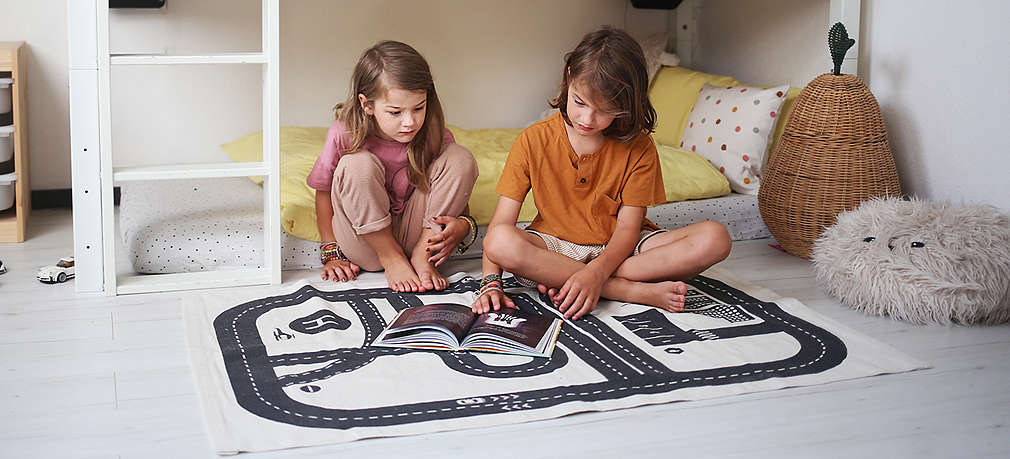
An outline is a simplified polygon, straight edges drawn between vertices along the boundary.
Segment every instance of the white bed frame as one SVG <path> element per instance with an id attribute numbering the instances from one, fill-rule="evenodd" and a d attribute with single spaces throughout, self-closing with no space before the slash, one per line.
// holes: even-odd
<path id="1" fill-rule="evenodd" d="M 68 30 L 70 63 L 71 135 L 75 248 L 77 271 L 76 287 L 78 292 L 103 292 L 107 295 L 260 284 L 281 283 L 280 241 L 279 133 L 279 0 L 262 0 L 262 45 L 260 53 L 229 53 L 209 55 L 163 55 L 111 54 L 109 48 L 109 15 L 108 0 L 68 0 Z M 110 70 L 115 65 L 178 65 L 182 64 L 261 65 L 263 72 L 263 161 L 251 163 L 174 164 L 127 168 L 113 167 L 110 103 L 111 99 Z M 116 276 L 116 232 L 113 186 L 128 181 L 235 177 L 264 176 L 264 239 L 265 267 L 192 273 Z"/>
<path id="2" fill-rule="evenodd" d="M 279 284 L 281 280 L 280 242 L 279 135 L 279 0 L 262 0 L 262 47 L 260 53 L 230 53 L 210 55 L 164 55 L 110 54 L 108 0 L 67 0 L 68 15 L 70 106 L 75 253 L 77 269 L 76 288 L 77 292 L 103 292 L 108 295 L 262 284 Z M 110 69 L 117 65 L 176 65 L 180 64 L 261 65 L 263 70 L 263 161 L 256 163 L 222 163 L 113 168 Z M 240 176 L 264 176 L 264 235 L 265 268 L 173 274 L 117 276 L 115 210 L 113 204 L 113 186 L 126 181 L 235 177 Z M 696 41 L 695 20 L 700 0 L 684 0 L 677 10 L 676 30 L 677 50 L 683 65 L 690 66 Z M 861 0 L 830 0 L 829 24 L 843 21 L 853 38 L 859 39 Z M 842 66 L 842 72 L 856 74 L 858 69 L 858 47 L 849 52 Z"/>

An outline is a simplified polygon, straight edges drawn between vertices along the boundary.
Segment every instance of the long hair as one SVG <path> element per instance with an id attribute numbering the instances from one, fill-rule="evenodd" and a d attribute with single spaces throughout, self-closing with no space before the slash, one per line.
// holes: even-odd
<path id="1" fill-rule="evenodd" d="M 558 96 L 550 102 L 551 107 L 559 109 L 566 123 L 571 124 L 567 111 L 568 91 L 571 84 L 577 81 L 587 86 L 592 93 L 592 99 L 613 109 L 615 117 L 610 126 L 602 133 L 625 143 L 644 132 L 654 132 L 657 115 L 648 97 L 648 76 L 644 54 L 639 43 L 624 31 L 606 26 L 584 36 L 575 49 L 565 55 L 565 66 Z"/>
<path id="2" fill-rule="evenodd" d="M 382 41 L 363 52 L 354 69 L 351 80 L 351 90 L 346 101 L 334 108 L 336 118 L 344 122 L 350 136 L 349 154 L 358 151 L 368 136 L 378 134 L 376 121 L 363 110 L 357 94 L 363 95 L 369 104 L 374 104 L 377 98 L 384 96 L 388 90 L 395 88 L 410 91 L 424 90 L 426 94 L 426 115 L 422 126 L 407 146 L 408 166 L 408 182 L 422 191 L 428 191 L 427 169 L 441 151 L 445 123 L 441 104 L 437 95 L 428 63 L 415 49 L 406 44 L 395 41 Z"/>

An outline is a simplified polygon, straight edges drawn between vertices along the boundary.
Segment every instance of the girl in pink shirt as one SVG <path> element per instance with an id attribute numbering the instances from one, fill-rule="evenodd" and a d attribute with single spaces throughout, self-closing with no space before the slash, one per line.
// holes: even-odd
<path id="1" fill-rule="evenodd" d="M 416 292 L 445 289 L 449 283 L 436 269 L 455 250 L 464 250 L 476 238 L 476 224 L 466 212 L 470 195 L 478 174 L 476 162 L 470 152 L 457 144 L 445 126 L 442 110 L 427 62 L 415 49 L 400 42 L 382 41 L 363 53 L 352 74 L 352 90 L 347 100 L 335 108 L 336 120 L 330 128 L 322 151 L 307 179 L 307 184 L 316 191 L 317 223 L 323 240 L 320 250 L 323 267 L 320 278 L 344 281 L 355 278 L 361 268 L 370 271 L 383 270 L 392 290 Z"/>

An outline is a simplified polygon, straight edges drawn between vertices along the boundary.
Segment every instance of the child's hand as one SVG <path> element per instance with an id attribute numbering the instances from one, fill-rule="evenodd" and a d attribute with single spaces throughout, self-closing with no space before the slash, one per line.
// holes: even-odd
<path id="1" fill-rule="evenodd" d="M 565 318 L 577 319 L 591 312 L 595 307 L 599 299 L 603 284 L 607 278 L 592 268 L 587 266 L 571 276 L 552 299 L 559 311 L 563 313 Z"/>
<path id="2" fill-rule="evenodd" d="M 345 281 L 357 279 L 355 278 L 360 271 L 360 267 L 349 261 L 337 260 L 332 260 L 323 266 L 321 277 L 322 280 Z"/>
<path id="3" fill-rule="evenodd" d="M 491 290 L 486 292 L 475 300 L 471 307 L 474 313 L 479 314 L 490 312 L 492 309 L 496 311 L 501 309 L 502 305 L 509 308 L 515 308 L 515 304 L 509 297 L 499 290 Z"/>
<path id="4" fill-rule="evenodd" d="M 426 240 L 426 251 L 429 257 L 428 261 L 437 267 L 448 259 L 452 252 L 458 245 L 463 238 L 466 237 L 470 230 L 469 224 L 460 218 L 448 216 L 438 216 L 432 218 L 432 223 L 435 223 L 436 228 L 444 226 L 441 232 L 433 236 Z"/>

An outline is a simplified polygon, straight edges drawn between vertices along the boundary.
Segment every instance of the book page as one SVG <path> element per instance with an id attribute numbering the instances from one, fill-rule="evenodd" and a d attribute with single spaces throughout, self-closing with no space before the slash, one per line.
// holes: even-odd
<path id="1" fill-rule="evenodd" d="M 471 327 L 469 335 L 487 334 L 518 343 L 530 349 L 537 349 L 545 334 L 551 329 L 555 318 L 521 311 L 517 309 L 503 309 L 495 312 L 491 312 L 478 316 Z"/>
<path id="2" fill-rule="evenodd" d="M 405 309 L 387 329 L 388 335 L 392 337 L 399 336 L 398 332 L 423 327 L 432 327 L 444 329 L 455 336 L 457 343 L 462 340 L 474 319 L 474 314 L 469 306 L 450 303 L 436 303 Z"/>

